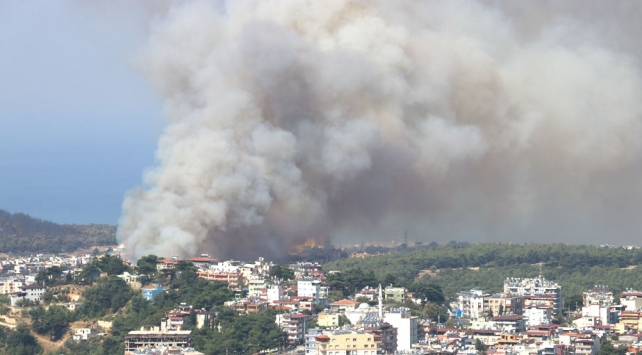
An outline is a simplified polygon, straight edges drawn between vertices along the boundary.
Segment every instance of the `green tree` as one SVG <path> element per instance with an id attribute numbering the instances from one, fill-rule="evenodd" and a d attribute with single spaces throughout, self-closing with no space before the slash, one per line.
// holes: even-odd
<path id="1" fill-rule="evenodd" d="M 22 323 L 17 326 L 15 330 L 7 333 L 6 338 L 6 353 L 13 355 L 29 355 L 42 354 L 43 350 L 35 338 L 31 333 L 27 325 Z"/>
<path id="2" fill-rule="evenodd" d="M 153 278 L 157 272 L 157 261 L 159 258 L 155 255 L 148 255 L 141 258 L 137 261 L 138 274 L 144 276 L 148 280 Z"/>
<path id="3" fill-rule="evenodd" d="M 270 274 L 274 277 L 285 281 L 292 280 L 295 278 L 294 271 L 287 266 L 276 264 L 270 270 Z"/>

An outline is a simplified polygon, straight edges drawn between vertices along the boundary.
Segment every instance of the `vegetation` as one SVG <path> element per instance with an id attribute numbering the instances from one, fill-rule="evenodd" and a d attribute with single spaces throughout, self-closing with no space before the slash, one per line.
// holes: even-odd
<path id="1" fill-rule="evenodd" d="M 0 209 L 0 250 L 11 252 L 30 253 L 56 253 L 73 251 L 82 248 L 87 248 L 98 245 L 116 245 L 116 227 L 109 225 L 93 224 L 89 225 L 59 224 L 38 219 L 22 213 L 10 213 Z"/>
<path id="2" fill-rule="evenodd" d="M 218 311 L 218 320 L 221 330 L 206 328 L 194 330 L 192 333 L 192 340 L 195 348 L 207 354 L 219 355 L 236 353 L 241 354 L 250 354 L 255 353 L 261 350 L 276 348 L 282 345 L 287 334 L 280 329 L 274 320 L 276 313 L 271 311 L 250 314 L 238 315 L 232 310 L 228 308 L 220 308 Z"/>
<path id="3" fill-rule="evenodd" d="M 52 305 L 46 310 L 41 305 L 29 311 L 29 315 L 31 318 L 32 322 L 31 326 L 34 331 L 40 334 L 48 334 L 51 340 L 59 340 L 67 329 L 69 324 L 73 319 L 73 314 L 63 307 Z"/>
<path id="4" fill-rule="evenodd" d="M 618 247 L 603 247 L 583 245 L 549 244 L 459 244 L 453 243 L 445 246 L 432 245 L 429 247 L 405 253 L 395 252 L 388 255 L 374 256 L 362 259 L 345 259 L 327 264 L 324 269 L 347 271 L 358 267 L 373 272 L 375 277 L 387 284 L 396 279 L 396 285 L 409 285 L 414 281 L 422 270 L 430 270 L 417 282 L 438 284 L 447 298 L 454 298 L 457 292 L 477 287 L 489 292 L 502 292 L 503 282 L 507 277 L 535 277 L 541 273 L 545 277 L 559 283 L 564 291 L 565 303 L 570 307 L 574 307 L 582 292 L 597 284 L 608 285 L 618 294 L 628 287 L 642 289 L 642 269 L 635 267 L 642 262 L 642 249 L 629 249 Z"/>
<path id="5" fill-rule="evenodd" d="M 43 349 L 38 343 L 36 339 L 31 333 L 28 326 L 22 323 L 17 326 L 15 330 L 5 330 L 0 328 L 0 354 L 15 355 L 28 355 L 43 354 Z"/>

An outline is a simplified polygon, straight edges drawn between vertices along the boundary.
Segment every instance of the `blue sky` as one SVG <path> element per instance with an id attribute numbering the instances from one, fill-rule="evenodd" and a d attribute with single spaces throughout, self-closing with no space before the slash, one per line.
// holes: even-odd
<path id="1" fill-rule="evenodd" d="M 153 164 L 156 141 L 163 127 L 161 102 L 145 79 L 135 69 L 132 63 L 138 49 L 145 41 L 145 21 L 140 21 L 144 11 L 133 6 L 106 9 L 81 5 L 77 2 L 31 2 L 0 0 L 0 208 L 13 212 L 23 212 L 36 217 L 61 223 L 117 223 L 122 200 L 126 191 L 140 184 L 143 170 Z"/>

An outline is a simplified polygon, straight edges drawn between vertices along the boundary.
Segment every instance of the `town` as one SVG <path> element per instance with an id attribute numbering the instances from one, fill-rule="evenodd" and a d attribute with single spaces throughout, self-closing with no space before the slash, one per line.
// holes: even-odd
<path id="1" fill-rule="evenodd" d="M 532 278 L 509 277 L 504 280 L 502 292 L 492 294 L 476 288 L 447 295 L 435 284 L 396 284 L 394 278 L 379 280 L 360 270 L 336 271 L 315 262 L 301 261 L 282 265 L 260 258 L 254 261 L 218 260 L 206 254 L 188 258 L 147 256 L 133 263 L 120 257 L 120 250 L 110 248 L 88 254 L 62 256 L 44 255 L 10 258 L 2 261 L 0 326 L 38 335 L 33 339 L 54 354 L 81 353 L 84 348 L 100 345 L 105 353 L 146 354 L 273 353 L 287 352 L 310 355 L 449 354 L 480 354 L 597 355 L 608 350 L 614 353 L 636 353 L 642 345 L 638 331 L 642 320 L 642 292 L 628 289 L 618 295 L 606 285 L 597 285 L 583 292 L 581 299 L 565 297 L 559 284 L 540 275 Z M 260 336 L 248 325 L 247 334 L 226 333 L 248 318 L 262 327 Z M 364 258 L 363 254 L 353 253 L 352 258 Z"/>

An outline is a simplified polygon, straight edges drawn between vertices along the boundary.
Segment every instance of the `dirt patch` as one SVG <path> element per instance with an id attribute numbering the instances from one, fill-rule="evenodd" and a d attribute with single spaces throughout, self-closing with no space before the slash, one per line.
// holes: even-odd
<path id="1" fill-rule="evenodd" d="M 432 277 L 437 276 L 440 271 L 441 270 L 437 269 L 433 271 L 431 270 L 420 270 L 416 277 L 415 276 L 415 280 L 418 280 L 422 278 L 423 276 L 428 275 Z"/>
<path id="2" fill-rule="evenodd" d="M 55 341 L 51 341 L 49 335 L 41 335 L 36 333 L 32 331 L 32 334 L 36 337 L 38 342 L 42 346 L 46 353 L 47 353 L 62 347 L 64 342 L 71 337 L 67 332 L 61 339 Z"/>
<path id="3" fill-rule="evenodd" d="M 632 265 L 628 266 L 620 269 L 625 270 L 630 270 L 635 269 L 637 265 Z"/>

